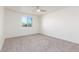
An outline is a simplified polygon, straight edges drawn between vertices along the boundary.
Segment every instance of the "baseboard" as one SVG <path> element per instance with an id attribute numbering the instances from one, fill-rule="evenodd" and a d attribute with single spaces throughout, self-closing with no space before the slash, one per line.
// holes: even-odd
<path id="1" fill-rule="evenodd" d="M 64 39 L 51 36 L 46 34 L 40 33 L 42 35 L 46 36 L 50 38 L 53 38 L 61 40 L 66 41 L 70 43 L 78 44 L 79 46 L 79 43 L 74 42 L 70 41 Z"/>
<path id="2" fill-rule="evenodd" d="M 4 43 L 5 39 L 2 39 L 0 45 L 0 52 L 2 50 Z"/>
<path id="3" fill-rule="evenodd" d="M 27 36 L 31 36 L 36 35 L 41 33 L 34 33 L 36 34 L 31 34 L 19 36 L 14 37 L 6 38 L 7 39 L 19 38 Z"/>
<path id="4" fill-rule="evenodd" d="M 41 35 L 46 36 L 50 38 L 60 39 L 61 40 L 65 40 L 63 39 L 51 36 L 46 34 L 40 33 Z"/>
<path id="5" fill-rule="evenodd" d="M 79 43 L 74 42 L 70 41 L 64 39 L 51 36 L 46 34 L 40 33 L 34 33 L 36 34 L 31 34 L 19 36 L 8 38 L 5 39 L 12 39 L 17 38 L 15 39 L 20 38 L 22 38 L 23 37 L 36 35 L 41 34 L 39 35 L 48 36 L 46 37 L 57 39 L 65 41 L 76 44 L 79 44 Z"/>

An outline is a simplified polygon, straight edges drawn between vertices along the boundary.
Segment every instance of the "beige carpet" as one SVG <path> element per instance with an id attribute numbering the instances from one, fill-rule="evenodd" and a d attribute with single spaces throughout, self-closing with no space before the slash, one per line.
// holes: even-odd
<path id="1" fill-rule="evenodd" d="M 44 35 L 38 34 L 37 35 L 33 35 L 21 37 L 14 38 L 8 39 L 6 39 L 4 45 L 2 49 L 2 52 L 75 52 L 79 51 L 79 44 L 77 44 L 66 41 L 59 39 L 49 37 Z"/>

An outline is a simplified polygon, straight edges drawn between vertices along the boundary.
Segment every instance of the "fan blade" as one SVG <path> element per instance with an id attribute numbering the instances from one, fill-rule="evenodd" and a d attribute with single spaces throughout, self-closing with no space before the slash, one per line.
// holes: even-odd
<path id="1" fill-rule="evenodd" d="M 39 9 L 39 6 L 36 6 L 37 9 Z"/>
<path id="2" fill-rule="evenodd" d="M 46 10 L 39 10 L 42 12 L 46 12 Z"/>

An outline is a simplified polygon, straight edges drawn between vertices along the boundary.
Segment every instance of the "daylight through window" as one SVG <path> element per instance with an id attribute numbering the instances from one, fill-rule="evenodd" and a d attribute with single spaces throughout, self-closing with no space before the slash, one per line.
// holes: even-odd
<path id="1" fill-rule="evenodd" d="M 25 27 L 32 27 L 32 16 L 26 16 L 22 17 L 22 26 Z"/>

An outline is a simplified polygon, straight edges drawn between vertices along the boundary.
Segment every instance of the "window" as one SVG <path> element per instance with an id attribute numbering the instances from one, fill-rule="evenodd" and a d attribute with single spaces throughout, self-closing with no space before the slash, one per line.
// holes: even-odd
<path id="1" fill-rule="evenodd" d="M 25 27 L 32 27 L 32 16 L 26 16 L 22 17 L 22 26 Z"/>

